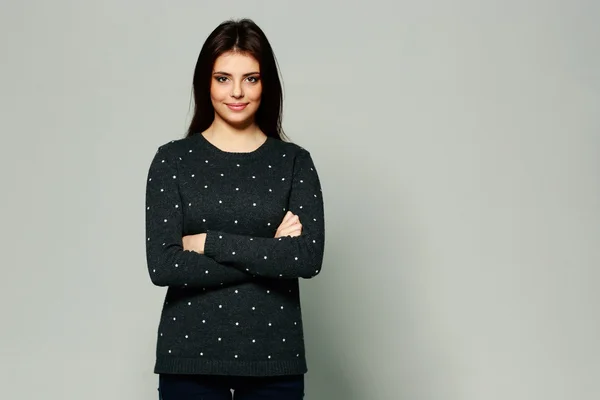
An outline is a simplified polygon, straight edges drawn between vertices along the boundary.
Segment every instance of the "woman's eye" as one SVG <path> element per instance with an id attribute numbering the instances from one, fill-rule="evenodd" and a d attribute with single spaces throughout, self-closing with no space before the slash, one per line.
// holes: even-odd
<path id="1" fill-rule="evenodd" d="M 251 83 L 255 83 L 258 82 L 258 77 L 249 77 L 248 79 Z"/>
<path id="2" fill-rule="evenodd" d="M 216 80 L 221 83 L 222 83 L 228 78 L 221 76 L 219 77 L 217 77 Z"/>

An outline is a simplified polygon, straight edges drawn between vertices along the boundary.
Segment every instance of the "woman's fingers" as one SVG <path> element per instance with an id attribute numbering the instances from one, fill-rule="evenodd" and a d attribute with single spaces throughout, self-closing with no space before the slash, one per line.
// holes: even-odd
<path id="1" fill-rule="evenodd" d="M 300 222 L 299 217 L 290 211 L 288 211 L 285 215 L 282 222 L 278 228 L 275 236 L 276 238 L 284 236 L 297 236 L 301 234 L 302 226 Z"/>
<path id="2" fill-rule="evenodd" d="M 294 217 L 294 215 L 291 211 L 287 211 L 282 221 L 282 224 L 289 220 L 293 215 Z"/>
<path id="3" fill-rule="evenodd" d="M 293 225 L 285 228 L 281 230 L 281 232 L 280 236 L 298 236 L 301 234 L 302 230 L 302 224 L 298 223 L 297 223 Z"/>

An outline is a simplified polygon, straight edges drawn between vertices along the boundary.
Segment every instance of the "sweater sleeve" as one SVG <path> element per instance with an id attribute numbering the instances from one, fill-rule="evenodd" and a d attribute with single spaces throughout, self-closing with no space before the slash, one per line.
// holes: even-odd
<path id="1" fill-rule="evenodd" d="M 267 278 L 291 279 L 298 278 L 312 278 L 321 272 L 324 253 L 325 236 L 324 231 L 324 208 L 320 180 L 311 156 L 305 149 L 301 149 L 295 161 L 288 209 L 299 217 L 303 227 L 301 236 L 276 238 L 254 237 L 228 233 L 220 231 L 208 231 L 205 246 L 205 254 L 217 261 L 254 275 Z"/>
<path id="2" fill-rule="evenodd" d="M 178 187 L 178 170 L 177 161 L 166 144 L 159 147 L 150 164 L 146 185 L 146 214 L 145 218 L 146 240 L 146 253 L 147 267 L 152 282 L 158 286 L 179 286 L 200 287 L 208 289 L 251 280 L 252 276 L 240 270 L 222 265 L 206 255 L 183 249 L 182 234 L 183 207 Z"/>

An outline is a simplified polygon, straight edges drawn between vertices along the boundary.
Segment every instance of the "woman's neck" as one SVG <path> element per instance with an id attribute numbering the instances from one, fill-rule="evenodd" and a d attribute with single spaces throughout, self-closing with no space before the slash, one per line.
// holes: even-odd
<path id="1" fill-rule="evenodd" d="M 220 123 L 215 120 L 205 131 L 201 133 L 208 141 L 218 148 L 224 151 L 235 152 L 248 152 L 256 150 L 263 144 L 267 137 L 260 129 L 257 125 L 253 124 L 243 129 L 239 129 L 223 123 Z"/>

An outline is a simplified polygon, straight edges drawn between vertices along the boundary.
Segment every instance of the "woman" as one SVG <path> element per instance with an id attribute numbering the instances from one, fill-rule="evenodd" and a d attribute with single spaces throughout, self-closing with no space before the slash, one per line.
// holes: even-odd
<path id="1" fill-rule="evenodd" d="M 304 375 L 307 371 L 298 283 L 299 278 L 312 278 L 320 272 L 324 253 L 324 212 L 320 182 L 309 151 L 285 139 L 281 126 L 282 92 L 275 58 L 269 42 L 260 28 L 249 19 L 224 22 L 211 33 L 200 52 L 193 79 L 195 111 L 186 137 L 159 146 L 149 168 L 146 191 L 147 264 L 151 280 L 157 286 L 168 287 L 159 324 L 154 372 L 159 374 L 159 393 L 162 400 L 208 399 L 231 399 L 231 388 L 237 399 L 301 399 L 304 395 Z"/>

